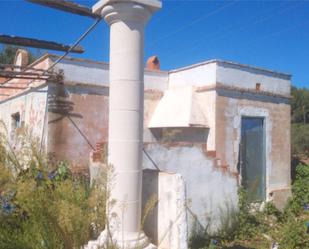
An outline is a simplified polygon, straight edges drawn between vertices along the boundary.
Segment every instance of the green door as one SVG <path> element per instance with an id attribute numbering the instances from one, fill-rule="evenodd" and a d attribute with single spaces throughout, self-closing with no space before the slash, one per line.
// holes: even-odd
<path id="1" fill-rule="evenodd" d="M 242 183 L 243 187 L 247 190 L 249 199 L 251 202 L 255 202 L 264 201 L 265 199 L 266 186 L 265 182 L 265 155 L 264 122 L 264 118 L 250 117 L 242 117 L 241 128 L 241 135 L 240 158 L 240 167 L 242 179 Z"/>

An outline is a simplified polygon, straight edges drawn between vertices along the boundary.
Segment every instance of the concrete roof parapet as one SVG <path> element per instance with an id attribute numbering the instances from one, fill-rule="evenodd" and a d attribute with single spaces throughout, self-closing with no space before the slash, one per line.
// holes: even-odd
<path id="1" fill-rule="evenodd" d="M 188 66 L 181 67 L 176 69 L 170 70 L 169 73 L 176 73 L 178 72 L 187 70 L 208 64 L 215 63 L 218 65 L 223 66 L 229 66 L 245 70 L 255 70 L 258 72 L 271 75 L 277 77 L 283 78 L 289 80 L 292 78 L 291 74 L 287 73 L 280 72 L 273 70 L 263 68 L 255 66 L 228 61 L 217 59 L 210 59 L 212 60 L 207 60 L 202 62 L 193 64 Z"/>

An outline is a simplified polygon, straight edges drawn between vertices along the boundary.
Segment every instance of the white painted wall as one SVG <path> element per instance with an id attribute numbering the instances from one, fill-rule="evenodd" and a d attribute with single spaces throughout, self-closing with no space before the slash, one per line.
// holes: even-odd
<path id="1" fill-rule="evenodd" d="M 204 111 L 205 107 L 200 104 L 197 98 L 197 94 L 191 86 L 186 87 L 181 87 L 170 89 L 164 92 L 164 96 L 162 97 L 153 114 L 149 123 L 148 127 L 151 128 L 184 127 L 208 127 L 208 122 Z"/>
<path id="2" fill-rule="evenodd" d="M 11 98 L 1 102 L 0 107 L 0 120 L 2 120 L 6 126 L 9 134 L 11 133 L 12 129 L 11 124 L 12 126 L 12 115 L 19 112 L 21 117 L 21 122 L 24 122 L 25 126 L 30 128 L 34 136 L 41 137 L 42 132 L 43 128 L 44 114 L 45 112 L 46 102 L 47 86 L 46 86 L 39 89 L 33 90 L 26 93 L 22 95 Z"/>
<path id="3" fill-rule="evenodd" d="M 108 66 L 107 64 L 89 63 L 84 62 L 84 63 L 69 61 L 64 60 L 56 66 L 57 69 L 61 69 L 65 71 L 64 80 L 66 82 L 70 82 L 87 84 L 91 84 L 104 86 L 108 86 L 109 80 L 109 71 Z"/>
<path id="4" fill-rule="evenodd" d="M 291 77 L 290 75 L 256 67 L 230 62 L 218 60 L 211 60 L 186 67 L 170 71 L 169 78 L 169 86 L 170 88 L 185 86 L 210 86 L 219 83 L 232 87 L 236 87 L 254 90 L 256 89 L 256 83 L 261 83 L 261 91 L 262 91 L 289 96 L 290 94 Z"/>
<path id="5" fill-rule="evenodd" d="M 270 93 L 283 95 L 288 96 L 290 95 L 290 84 L 291 86 L 290 76 L 286 75 L 269 71 L 241 65 L 218 61 L 217 66 L 218 64 L 216 73 L 217 82 L 231 87 L 237 87 L 247 89 L 256 90 L 256 83 L 261 83 L 261 91 L 271 92 Z"/>
<path id="6" fill-rule="evenodd" d="M 152 89 L 164 91 L 169 88 L 173 88 L 189 86 L 195 86 L 199 87 L 206 86 L 214 86 L 217 82 L 227 86 L 255 90 L 257 83 L 261 83 L 261 90 L 267 92 L 289 96 L 291 81 L 290 76 L 286 74 L 235 63 L 216 60 L 211 60 L 175 70 L 169 72 L 165 71 L 153 71 L 146 69 L 144 78 L 145 89 Z M 71 82 L 109 86 L 109 64 L 107 63 L 75 59 L 65 59 L 55 67 L 65 71 L 65 81 Z"/>
<path id="7" fill-rule="evenodd" d="M 146 70 L 145 68 L 144 81 L 144 88 L 145 90 L 149 89 L 153 89 L 157 90 L 164 91 L 168 89 L 168 72 L 164 71 L 154 71 Z"/>
<path id="8" fill-rule="evenodd" d="M 202 63 L 183 68 L 171 71 L 170 70 L 169 79 L 169 87 L 171 88 L 187 86 L 207 86 L 214 85 L 216 82 L 216 65 L 215 61 L 211 61 L 203 63 Z"/>
<path id="9" fill-rule="evenodd" d="M 107 63 L 90 61 L 84 60 L 65 59 L 57 65 L 56 68 L 64 70 L 65 74 L 64 80 L 67 82 L 90 84 L 102 86 L 109 86 L 109 64 Z M 145 90 L 150 89 L 154 89 L 163 91 L 168 88 L 168 72 L 162 71 L 152 71 L 145 69 L 144 82 L 144 86 Z"/>
<path id="10" fill-rule="evenodd" d="M 153 206 L 147 217 L 143 228 L 147 235 L 151 238 L 153 243 L 157 245 L 159 249 L 188 249 L 188 232 L 186 210 L 186 205 L 185 184 L 183 178 L 180 174 L 161 172 L 154 170 L 143 170 L 143 210 L 145 210 L 146 206 L 150 204 L 149 202 L 152 198 L 156 198 L 157 202 L 157 205 Z"/>
<path id="11" fill-rule="evenodd" d="M 215 170 L 213 166 L 213 161 L 206 158 L 201 149 L 197 147 L 173 147 L 169 148 L 156 144 L 146 146 L 147 152 L 160 169 L 167 172 L 176 173 L 180 174 L 183 178 L 186 186 L 187 204 L 190 210 L 187 210 L 187 215 L 189 223 L 189 232 L 191 231 L 194 221 L 192 214 L 196 215 L 200 224 L 204 227 L 209 223 L 211 231 L 212 230 L 216 229 L 220 223 L 220 217 L 226 213 L 228 208 L 231 210 L 237 207 L 237 180 L 230 176 Z M 146 156 L 143 158 L 144 168 L 148 168 L 153 169 L 154 167 L 152 163 Z"/>

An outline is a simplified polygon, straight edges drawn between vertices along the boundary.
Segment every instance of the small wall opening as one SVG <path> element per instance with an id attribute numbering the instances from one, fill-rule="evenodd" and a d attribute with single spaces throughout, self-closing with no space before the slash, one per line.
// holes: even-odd
<path id="1" fill-rule="evenodd" d="M 22 126 L 21 117 L 19 112 L 12 114 L 11 117 L 11 131 L 10 133 L 11 141 L 15 140 L 16 136 L 17 138 L 18 131 Z"/>
<path id="2" fill-rule="evenodd" d="M 18 129 L 16 128 L 20 128 L 21 126 L 21 120 L 20 113 L 18 112 L 16 113 L 15 113 L 11 115 L 12 120 L 12 124 L 11 128 L 12 126 L 12 131 Z"/>
<path id="3" fill-rule="evenodd" d="M 260 91 L 261 89 L 261 83 L 256 83 L 256 91 Z"/>

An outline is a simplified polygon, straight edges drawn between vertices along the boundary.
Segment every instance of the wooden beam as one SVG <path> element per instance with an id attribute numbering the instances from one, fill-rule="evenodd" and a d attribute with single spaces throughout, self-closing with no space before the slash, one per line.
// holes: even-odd
<path id="1" fill-rule="evenodd" d="M 1 70 L 0 68 L 0 75 L 14 76 L 22 76 L 26 75 L 33 76 L 52 76 L 55 75 L 50 73 L 46 73 L 42 74 L 44 73 L 30 72 L 26 72 L 22 71 L 18 72 L 19 71 L 15 71 Z M 3 76 L 5 77 L 7 76 Z"/>
<path id="2" fill-rule="evenodd" d="M 21 72 L 15 71 L 0 70 L 0 77 L 8 79 L 37 79 L 46 80 L 50 78 L 51 77 L 57 77 L 57 75 L 49 73 L 44 73 L 44 75 L 41 71 L 40 73 L 34 72 L 27 72 L 19 71 Z M 3 85 L 5 82 L 0 83 Z"/>
<path id="3" fill-rule="evenodd" d="M 9 86 L 0 86 L 0 89 L 18 89 L 21 90 L 29 88 L 27 87 L 23 87 Z"/>
<path id="4" fill-rule="evenodd" d="M 89 17 L 94 18 L 100 18 L 100 16 L 93 13 L 91 9 L 87 7 L 70 1 L 62 0 L 25 0 L 29 2 L 30 2 L 44 6 L 60 10 L 71 13 Z"/>
<path id="5" fill-rule="evenodd" d="M 0 34 L 0 43 L 8 44 L 13 45 L 29 47 L 47 49 L 61 51 L 67 51 L 71 48 L 70 47 L 69 45 L 65 45 L 50 41 L 47 41 L 30 38 L 14 36 L 4 35 Z M 78 46 L 71 50 L 73 51 L 70 52 L 79 53 L 83 53 L 85 50 L 80 46 Z"/>
<path id="6" fill-rule="evenodd" d="M 15 69 L 16 68 L 22 71 L 28 70 L 32 72 L 32 71 L 37 72 L 44 72 L 47 70 L 41 69 L 40 69 L 32 67 L 27 66 L 25 67 L 19 66 L 12 64 L 6 64 L 0 63 L 0 69 L 3 69 L 7 70 L 7 68 Z"/>
<path id="7" fill-rule="evenodd" d="M 5 76 L 0 74 L 0 77 L 4 77 L 9 80 L 15 79 L 36 80 L 48 80 L 51 76 L 42 77 L 30 76 Z M 0 85 L 8 83 L 6 80 L 6 82 L 0 83 Z M 16 84 L 19 84 L 19 82 L 16 82 Z M 9 84 L 13 84 L 11 83 L 9 83 Z"/>

